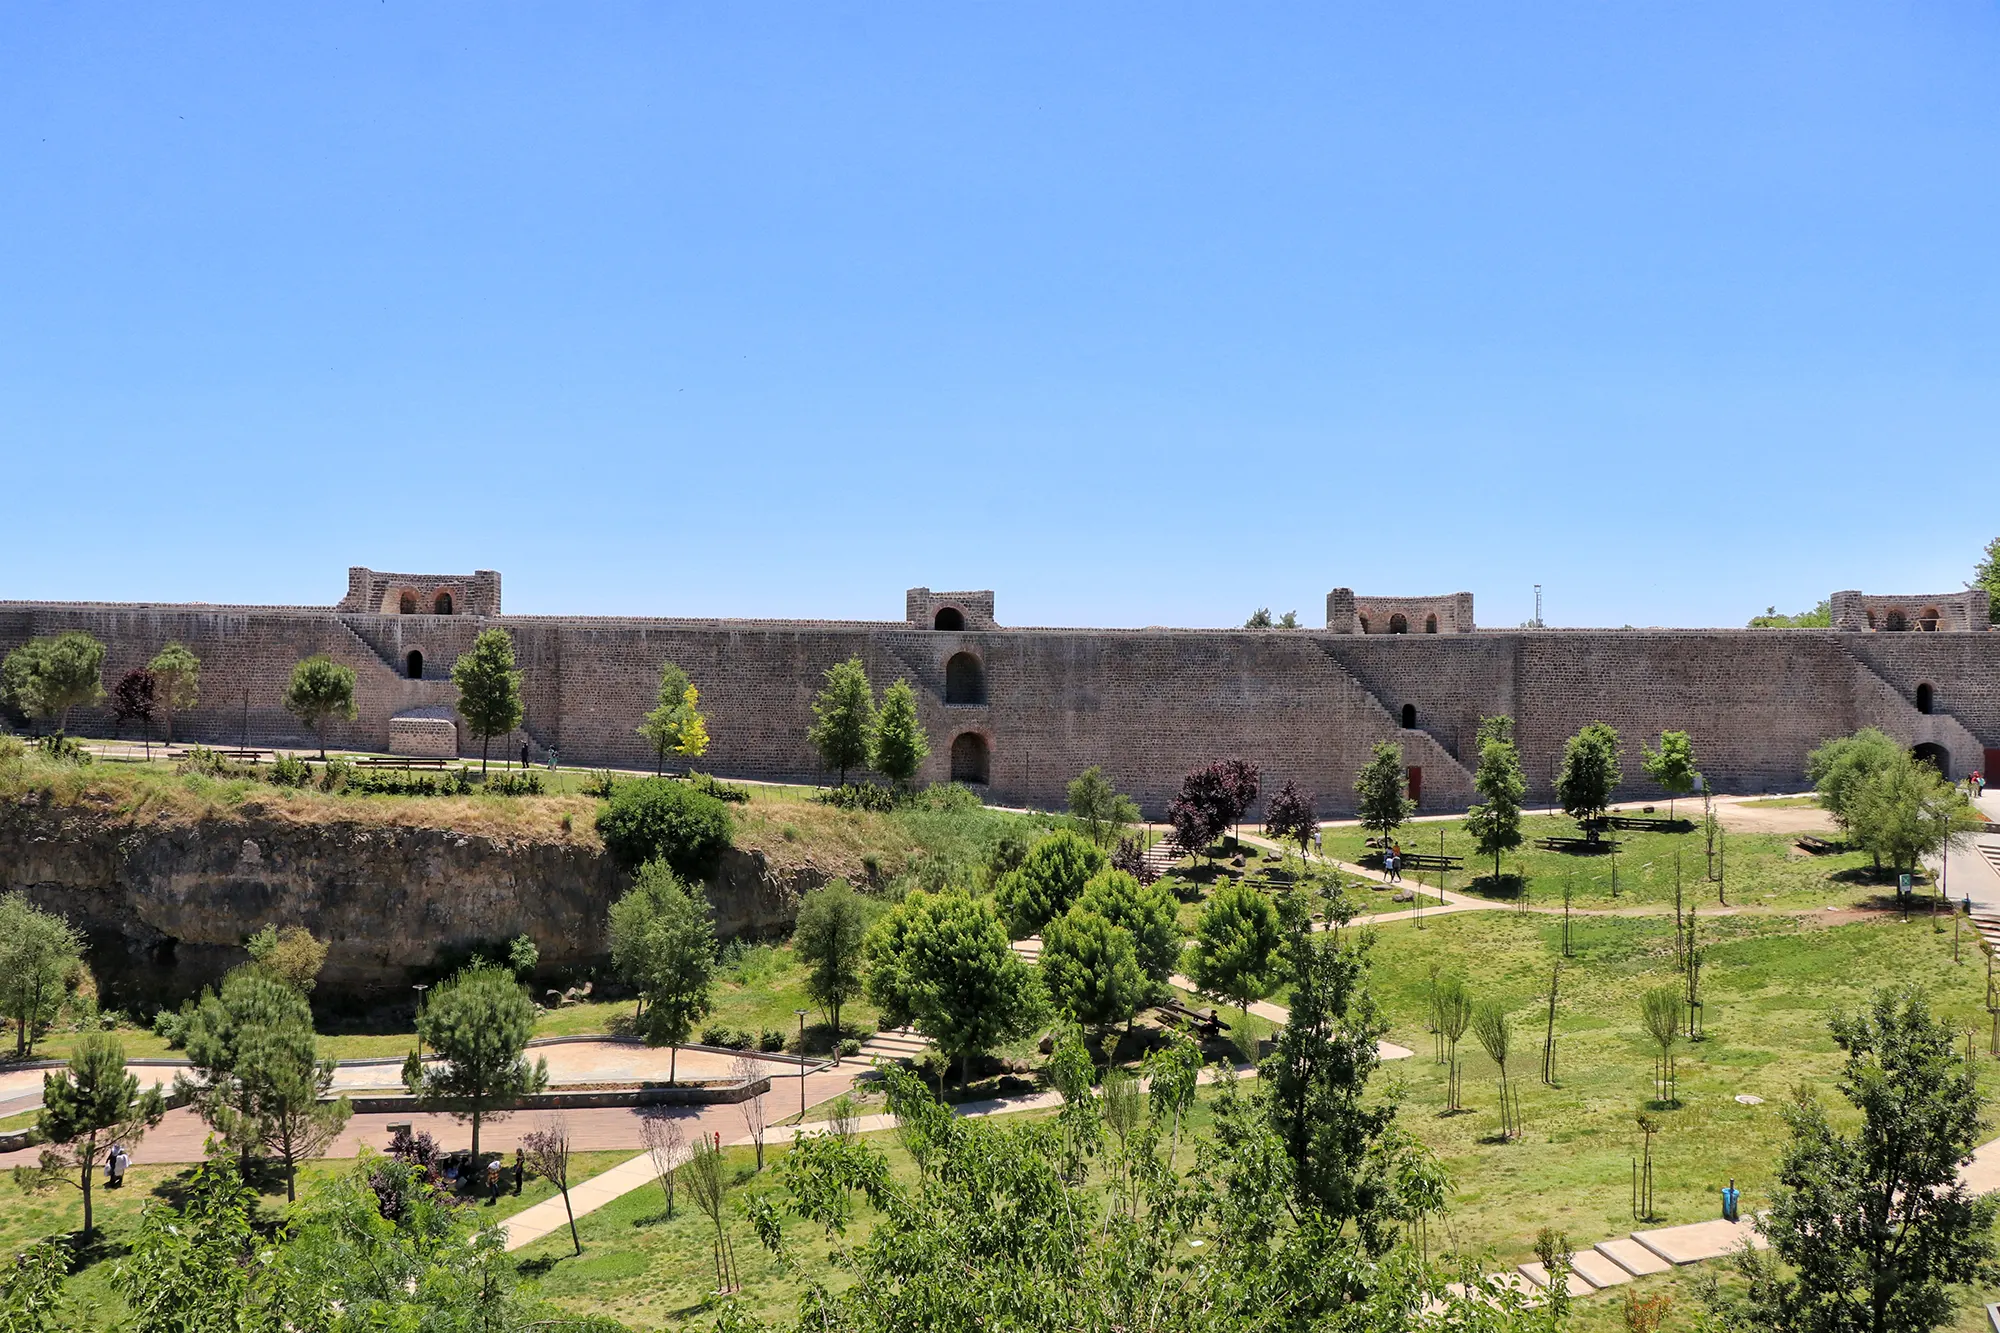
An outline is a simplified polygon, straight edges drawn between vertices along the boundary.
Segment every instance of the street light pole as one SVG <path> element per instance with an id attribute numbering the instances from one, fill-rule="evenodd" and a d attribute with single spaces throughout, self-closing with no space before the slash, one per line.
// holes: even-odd
<path id="1" fill-rule="evenodd" d="M 799 1020 L 800 1040 L 799 1056 L 800 1060 L 799 1084 L 800 1098 L 799 1122 L 803 1125 L 806 1108 L 806 1095 L 805 1084 L 806 1068 L 805 1023 L 806 1009 L 800 1008 L 794 1011 Z"/>
<path id="2" fill-rule="evenodd" d="M 416 1029 L 417 1044 L 416 1051 L 417 1057 L 420 1065 L 422 1057 L 422 1041 L 420 1021 L 424 993 L 429 987 L 429 983 L 412 985 L 413 990 L 417 991 L 417 1002 L 416 1011 L 418 1022 L 412 1024 Z"/>

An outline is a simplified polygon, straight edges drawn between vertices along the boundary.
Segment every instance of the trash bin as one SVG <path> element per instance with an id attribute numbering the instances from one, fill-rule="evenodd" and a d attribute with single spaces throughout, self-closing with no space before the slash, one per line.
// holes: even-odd
<path id="1" fill-rule="evenodd" d="M 1735 1186 L 1732 1178 L 1729 1185 L 1721 1191 L 1722 1205 L 1722 1215 L 1725 1220 L 1732 1222 L 1738 1221 L 1739 1193 Z"/>

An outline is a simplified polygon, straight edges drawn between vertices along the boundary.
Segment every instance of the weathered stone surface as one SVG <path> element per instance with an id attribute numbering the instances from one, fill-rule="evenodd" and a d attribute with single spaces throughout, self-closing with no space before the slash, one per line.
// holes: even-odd
<path id="1" fill-rule="evenodd" d="M 550 969 L 601 962 L 607 909 L 630 883 L 594 843 L 548 839 L 505 839 L 438 828 L 412 828 L 344 822 L 306 824 L 278 818 L 247 804 L 237 816 L 196 821 L 135 819 L 113 812 L 51 804 L 33 795 L 0 805 L 0 891 L 25 890 L 37 904 L 66 913 L 90 937 L 92 966 L 107 1004 L 187 994 L 246 958 L 241 941 L 264 924 L 302 925 L 330 944 L 321 992 L 362 996 L 400 993 L 413 976 L 447 960 L 527 933 Z M 826 879 L 817 870 L 775 871 L 760 852 L 731 849 L 708 889 L 721 935 L 766 935 L 789 927 L 800 895 Z"/>

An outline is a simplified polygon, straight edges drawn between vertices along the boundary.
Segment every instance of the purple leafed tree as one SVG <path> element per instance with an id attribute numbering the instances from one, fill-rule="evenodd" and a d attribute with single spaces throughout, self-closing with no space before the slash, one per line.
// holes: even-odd
<path id="1" fill-rule="evenodd" d="M 1174 842 L 1186 854 L 1192 856 L 1203 852 L 1235 818 L 1234 794 L 1222 764 L 1216 763 L 1188 772 L 1180 790 L 1168 807 L 1168 820 L 1174 827 Z"/>
<path id="2" fill-rule="evenodd" d="M 1139 838 L 1133 837 L 1121 837 L 1110 859 L 1112 867 L 1130 874 L 1141 884 L 1152 884 L 1159 876 L 1149 862 Z"/>
<path id="3" fill-rule="evenodd" d="M 156 681 L 151 672 L 143 668 L 136 668 L 126 673 L 112 690 L 111 703 L 115 725 L 121 734 L 124 723 L 132 721 L 151 723 L 157 699 Z"/>
<path id="4" fill-rule="evenodd" d="M 1250 810 L 1260 794 L 1260 774 L 1257 766 L 1238 757 L 1221 761 L 1213 766 L 1217 771 L 1217 778 L 1228 803 L 1227 816 L 1224 821 L 1225 826 L 1238 824 Z"/>
<path id="5" fill-rule="evenodd" d="M 1302 860 L 1318 827 L 1314 796 L 1300 792 L 1294 781 L 1288 780 L 1271 800 L 1265 823 L 1266 831 L 1277 840 L 1298 842 Z"/>

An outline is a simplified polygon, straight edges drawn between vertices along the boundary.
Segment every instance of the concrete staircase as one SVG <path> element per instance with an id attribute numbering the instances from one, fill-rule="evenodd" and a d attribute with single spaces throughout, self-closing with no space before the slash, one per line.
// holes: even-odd
<path id="1" fill-rule="evenodd" d="M 1331 643 L 1316 637 L 1313 642 L 1337 677 L 1365 700 L 1365 707 L 1382 732 L 1382 738 L 1396 741 L 1402 745 L 1406 763 L 1424 769 L 1426 792 L 1436 790 L 1442 800 L 1451 801 L 1463 796 L 1469 799 L 1473 790 L 1473 773 L 1434 735 L 1420 726 L 1412 729 L 1402 728 L 1400 716 L 1391 712 L 1376 693 L 1340 659 Z"/>
<path id="2" fill-rule="evenodd" d="M 1677 1267 L 1719 1258 L 1736 1252 L 1745 1241 L 1761 1249 L 1768 1243 L 1756 1233 L 1753 1219 L 1729 1222 L 1719 1218 L 1675 1227 L 1637 1231 L 1596 1243 L 1591 1249 L 1575 1252 L 1567 1286 L 1569 1296 L 1579 1298 Z M 1520 1264 L 1514 1271 L 1536 1291 L 1548 1291 L 1552 1277 L 1540 1261 Z"/>
<path id="3" fill-rule="evenodd" d="M 860 1055 L 865 1059 L 907 1062 L 913 1060 L 931 1047 L 933 1043 L 911 1027 L 878 1031 L 861 1044 Z"/>
<path id="4" fill-rule="evenodd" d="M 1905 744 L 1934 743 L 1942 746 L 1951 756 L 1952 777 L 1966 774 L 1983 764 L 1983 741 L 1947 710 L 1937 709 L 1927 714 L 1919 711 L 1911 700 L 1859 656 L 1849 651 L 1856 668 L 1856 693 L 1857 715 L 1862 724 L 1877 725 Z"/>

